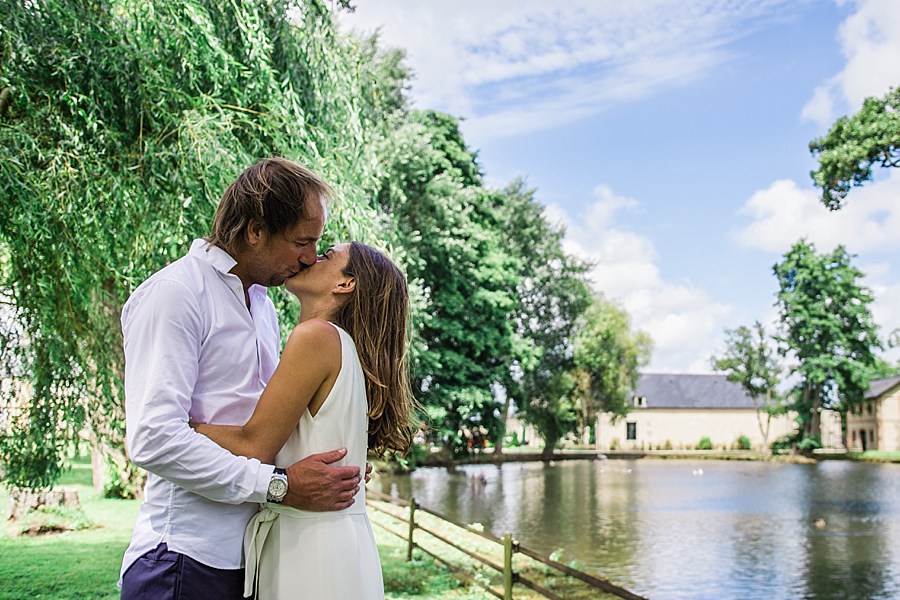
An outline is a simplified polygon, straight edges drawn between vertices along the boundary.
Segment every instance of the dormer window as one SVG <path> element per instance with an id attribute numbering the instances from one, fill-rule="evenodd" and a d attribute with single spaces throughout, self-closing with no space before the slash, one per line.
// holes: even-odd
<path id="1" fill-rule="evenodd" d="M 645 407 L 646 405 L 646 398 L 642 396 L 635 395 L 634 397 L 633 395 L 633 406 L 636 407 Z"/>

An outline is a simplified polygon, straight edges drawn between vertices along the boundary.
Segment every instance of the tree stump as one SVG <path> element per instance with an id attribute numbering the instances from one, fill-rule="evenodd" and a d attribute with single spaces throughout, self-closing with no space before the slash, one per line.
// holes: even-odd
<path id="1" fill-rule="evenodd" d="M 11 488 L 10 493 L 10 502 L 7 517 L 7 522 L 14 522 L 22 520 L 28 513 L 43 507 L 69 507 L 80 511 L 81 507 L 77 491 L 69 488 L 61 488 L 35 491 L 22 488 Z"/>

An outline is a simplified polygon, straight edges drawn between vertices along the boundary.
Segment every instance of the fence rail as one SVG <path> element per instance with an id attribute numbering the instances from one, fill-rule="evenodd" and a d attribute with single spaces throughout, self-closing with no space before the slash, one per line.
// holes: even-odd
<path id="1" fill-rule="evenodd" d="M 412 560 L 413 549 L 417 548 L 442 563 L 458 578 L 476 585 L 495 597 L 504 600 L 512 600 L 513 587 L 517 584 L 528 588 L 546 598 L 553 600 L 564 600 L 561 596 L 513 569 L 513 555 L 520 554 L 546 566 L 553 570 L 582 582 L 592 588 L 602 590 L 608 594 L 626 600 L 648 600 L 619 586 L 606 579 L 590 575 L 561 563 L 521 545 L 508 534 L 498 537 L 436 511 L 419 505 L 414 498 L 407 500 L 395 497 L 372 490 L 367 490 L 367 505 L 373 510 L 386 515 L 398 522 L 408 524 L 408 531 L 406 535 L 388 526 L 373 520 L 375 525 L 407 542 L 407 560 Z M 463 567 L 452 562 L 414 541 L 415 530 L 420 530 L 445 545 L 500 573 L 503 580 L 503 591 L 499 590 L 473 576 Z M 415 515 L 419 510 L 437 519 L 503 547 L 503 565 L 498 564 L 475 550 L 463 546 L 441 533 L 424 525 Z M 409 509 L 406 515 L 386 508 L 372 498 L 377 498 L 380 502 Z"/>

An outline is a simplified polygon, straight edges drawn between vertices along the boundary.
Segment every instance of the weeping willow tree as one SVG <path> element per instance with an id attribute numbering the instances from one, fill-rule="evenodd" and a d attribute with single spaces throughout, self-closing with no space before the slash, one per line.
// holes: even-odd
<path id="1" fill-rule="evenodd" d="M 225 4 L 214 0 L 1 0 L 0 11 L 0 315 L 0 470 L 9 485 L 40 489 L 55 482 L 77 438 L 87 436 L 108 472 L 107 494 L 134 494 L 138 475 L 125 459 L 120 308 L 133 288 L 153 272 L 184 253 L 192 238 L 205 235 L 221 192 L 240 171 L 265 155 L 291 157 L 333 182 L 341 199 L 331 209 L 327 238 L 391 239 L 366 195 L 377 175 L 370 136 L 378 135 L 382 113 L 400 108 L 402 90 L 385 88 L 377 73 L 397 68 L 396 57 L 381 56 L 374 41 L 362 42 L 338 35 L 328 8 L 320 1 L 251 0 Z M 271 292 L 281 310 L 290 312 L 289 302 L 280 290 Z"/>

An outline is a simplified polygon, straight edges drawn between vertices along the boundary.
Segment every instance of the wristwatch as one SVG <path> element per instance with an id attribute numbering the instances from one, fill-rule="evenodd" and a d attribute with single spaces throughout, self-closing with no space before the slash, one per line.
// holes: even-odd
<path id="1" fill-rule="evenodd" d="M 285 469 L 275 468 L 271 479 L 268 486 L 266 502 L 275 503 L 281 503 L 283 500 L 288 490 L 288 479 Z"/>

